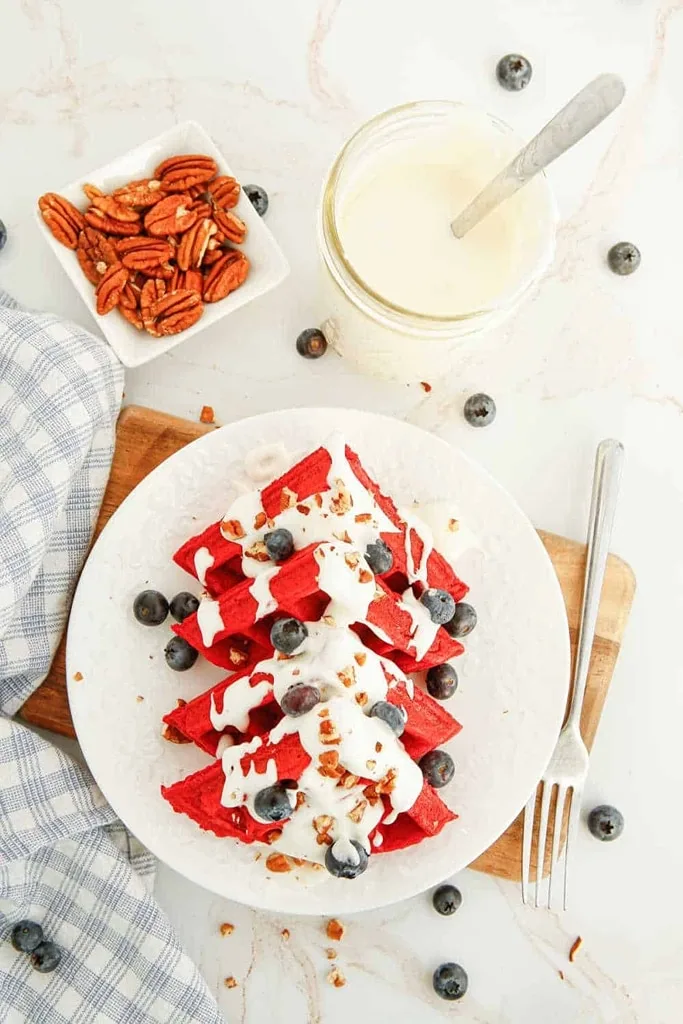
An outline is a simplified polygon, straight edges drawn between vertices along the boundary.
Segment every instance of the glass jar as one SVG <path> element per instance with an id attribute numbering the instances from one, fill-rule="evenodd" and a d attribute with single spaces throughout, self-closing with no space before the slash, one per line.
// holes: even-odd
<path id="1" fill-rule="evenodd" d="M 475 194 L 513 157 L 523 144 L 506 124 L 480 110 L 459 103 L 423 101 L 391 109 L 366 123 L 344 146 L 333 165 L 325 182 L 318 217 L 318 238 L 322 283 L 322 325 L 330 344 L 360 370 L 387 379 L 412 381 L 431 380 L 451 369 L 467 344 L 472 344 L 481 333 L 499 325 L 515 309 L 549 265 L 554 252 L 557 217 L 555 203 L 545 175 L 540 174 L 506 202 L 511 205 L 507 211 L 514 219 L 523 257 L 513 284 L 483 308 L 461 309 L 447 315 L 431 315 L 401 307 L 379 294 L 361 275 L 346 254 L 340 215 L 345 201 L 365 175 L 372 174 L 379 160 L 386 164 L 417 143 L 429 152 L 435 138 L 457 139 L 457 151 L 465 169 L 476 182 Z M 406 245 L 410 245 L 410 211 L 406 211 Z"/>

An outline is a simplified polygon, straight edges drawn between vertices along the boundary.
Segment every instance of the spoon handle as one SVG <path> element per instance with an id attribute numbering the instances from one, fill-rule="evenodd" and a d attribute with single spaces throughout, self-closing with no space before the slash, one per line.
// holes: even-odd
<path id="1" fill-rule="evenodd" d="M 461 238 L 494 208 L 517 191 L 539 172 L 578 142 L 605 119 L 620 103 L 626 90 L 621 79 L 616 74 L 603 74 L 594 79 L 569 101 L 516 156 L 472 201 L 450 225 L 455 237 Z"/>

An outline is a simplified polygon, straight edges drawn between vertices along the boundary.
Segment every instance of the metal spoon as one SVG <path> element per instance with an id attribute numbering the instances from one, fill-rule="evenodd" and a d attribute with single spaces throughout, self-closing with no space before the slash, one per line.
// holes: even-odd
<path id="1" fill-rule="evenodd" d="M 540 171 L 573 146 L 598 125 L 619 105 L 625 93 L 624 82 L 616 74 L 603 74 L 594 79 L 569 101 L 516 156 L 470 203 L 450 225 L 456 238 L 461 238 L 496 207 L 515 193 Z"/>

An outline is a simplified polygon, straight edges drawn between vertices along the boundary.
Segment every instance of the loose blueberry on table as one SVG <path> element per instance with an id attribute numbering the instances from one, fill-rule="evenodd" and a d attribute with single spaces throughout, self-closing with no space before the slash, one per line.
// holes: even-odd
<path id="1" fill-rule="evenodd" d="M 479 428 L 490 425 L 494 420 L 496 416 L 496 406 L 494 400 L 488 395 L 484 393 L 478 393 L 469 397 L 466 402 L 464 408 L 464 416 L 466 420 L 471 426 Z"/>
<path id="2" fill-rule="evenodd" d="M 8 234 L 4 222 L 0 219 L 0 251 L 3 249 L 7 241 Z"/>
<path id="3" fill-rule="evenodd" d="M 288 559 L 294 551 L 294 541 L 292 533 L 288 530 L 284 528 L 278 528 L 264 535 L 264 543 L 268 554 L 271 559 L 276 562 L 282 562 Z"/>
<path id="4" fill-rule="evenodd" d="M 282 784 L 275 784 L 258 791 L 254 799 L 254 810 L 257 816 L 266 821 L 277 822 L 291 817 L 292 809 L 287 790 Z"/>
<path id="5" fill-rule="evenodd" d="M 455 607 L 455 611 L 453 617 L 445 624 L 445 628 L 451 637 L 456 638 L 461 638 L 468 635 L 475 627 L 477 623 L 477 615 L 475 610 L 472 606 L 465 602 L 458 602 Z"/>
<path id="6" fill-rule="evenodd" d="M 313 685 L 302 682 L 290 686 L 283 696 L 280 705 L 283 712 L 290 717 L 298 717 L 309 712 L 321 701 L 321 694 L 319 689 Z"/>
<path id="7" fill-rule="evenodd" d="M 145 590 L 136 597 L 133 606 L 133 612 L 137 621 L 148 626 L 158 626 L 164 622 L 169 612 L 169 605 L 167 600 L 160 592 L 153 590 Z"/>
<path id="8" fill-rule="evenodd" d="M 292 654 L 304 641 L 308 635 L 308 630 L 304 623 L 293 617 L 277 619 L 271 626 L 270 639 L 274 648 L 284 654 Z"/>
<path id="9" fill-rule="evenodd" d="M 623 815 L 615 808 L 609 805 L 600 805 L 591 811 L 588 818 L 588 824 L 589 830 L 594 837 L 603 842 L 609 842 L 619 838 L 623 831 L 624 825 Z"/>
<path id="10" fill-rule="evenodd" d="M 419 766 L 427 782 L 435 788 L 441 788 L 446 785 L 452 780 L 455 769 L 454 762 L 448 753 L 443 750 L 436 749 L 424 755 L 419 762 Z"/>
<path id="11" fill-rule="evenodd" d="M 49 941 L 43 941 L 33 951 L 31 955 L 31 964 L 39 973 L 48 973 L 56 969 L 60 962 L 62 954 L 59 946 L 53 942 Z"/>
<path id="12" fill-rule="evenodd" d="M 400 737 L 404 732 L 406 721 L 406 717 L 402 709 L 394 705 L 387 701 L 378 701 L 371 709 L 369 713 L 370 717 L 376 717 L 383 721 L 390 727 L 397 737 Z"/>
<path id="13" fill-rule="evenodd" d="M 327 341 L 322 331 L 316 328 L 310 328 L 301 332 L 296 341 L 296 346 L 297 352 L 305 358 L 316 359 L 324 355 L 327 349 Z"/>
<path id="14" fill-rule="evenodd" d="M 451 962 L 446 962 L 436 969 L 433 976 L 433 986 L 436 993 L 445 1000 L 453 1001 L 462 998 L 466 993 L 468 985 L 468 978 L 464 969 L 458 964 Z"/>
<path id="15" fill-rule="evenodd" d="M 14 927 L 11 934 L 11 941 L 14 948 L 20 952 L 31 953 L 43 940 L 43 930 L 40 924 L 26 919 L 17 923 Z"/>
<path id="16" fill-rule="evenodd" d="M 168 666 L 175 671 L 185 671 L 191 668 L 195 663 L 198 657 L 198 651 L 194 648 L 183 638 L 175 635 L 169 642 L 165 649 L 165 656 Z"/>
<path id="17" fill-rule="evenodd" d="M 328 848 L 325 855 L 325 865 L 329 873 L 335 877 L 346 879 L 354 879 L 364 872 L 368 865 L 369 858 L 364 848 L 355 840 L 342 842 L 338 841 Z"/>
<path id="18" fill-rule="evenodd" d="M 181 622 L 198 610 L 199 606 L 199 599 L 194 595 L 188 592 L 180 592 L 170 601 L 170 612 L 172 616 L 176 621 Z"/>
<path id="19" fill-rule="evenodd" d="M 458 678 L 455 670 L 450 664 L 446 663 L 445 664 L 434 666 L 428 670 L 426 678 L 426 685 L 428 693 L 434 698 L 438 700 L 446 700 L 454 694 L 458 685 Z"/>
<path id="20" fill-rule="evenodd" d="M 509 91 L 520 91 L 528 85 L 532 76 L 532 66 L 528 59 L 519 54 L 510 53 L 504 56 L 499 60 L 496 69 L 497 80 L 502 87 Z"/>
<path id="21" fill-rule="evenodd" d="M 462 903 L 462 896 L 459 889 L 451 884 L 443 884 L 434 891 L 432 898 L 432 902 L 435 910 L 440 914 L 444 916 L 449 916 L 453 914 L 458 910 Z"/>
<path id="22" fill-rule="evenodd" d="M 633 244 L 629 242 L 619 242 L 611 247 L 608 252 L 607 257 L 608 265 L 613 272 L 621 276 L 626 276 L 632 274 L 639 268 L 641 261 L 641 254 L 638 248 Z"/>
<path id="23" fill-rule="evenodd" d="M 429 613 L 432 622 L 440 625 L 444 625 L 452 619 L 456 609 L 456 604 L 452 596 L 446 591 L 436 588 L 427 588 L 420 597 L 420 601 Z"/>
<path id="24" fill-rule="evenodd" d="M 375 575 L 381 575 L 390 571 L 393 566 L 393 554 L 385 541 L 380 538 L 378 540 L 367 545 L 365 556 L 369 567 Z"/>
<path id="25" fill-rule="evenodd" d="M 248 184 L 243 186 L 243 190 L 255 209 L 259 216 L 263 217 L 267 211 L 269 204 L 269 198 L 265 189 L 259 185 L 255 184 Z"/>

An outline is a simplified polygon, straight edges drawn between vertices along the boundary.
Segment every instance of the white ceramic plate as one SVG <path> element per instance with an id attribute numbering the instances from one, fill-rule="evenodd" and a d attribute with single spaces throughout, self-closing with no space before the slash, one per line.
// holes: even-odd
<path id="1" fill-rule="evenodd" d="M 115 311 L 102 318 L 96 312 L 94 287 L 84 276 L 74 252 L 61 245 L 52 235 L 38 211 L 36 215 L 41 232 L 119 359 L 127 367 L 139 366 L 170 350 L 205 328 L 217 322 L 233 311 L 273 289 L 288 276 L 289 266 L 275 239 L 246 196 L 242 192 L 235 211 L 248 227 L 248 234 L 244 244 L 239 247 L 249 258 L 252 267 L 244 284 L 220 302 L 205 304 L 204 313 L 197 323 L 178 335 L 157 339 L 137 330 Z M 216 160 L 219 174 L 234 174 L 225 158 L 202 127 L 194 122 L 185 122 L 172 128 L 65 187 L 52 189 L 83 210 L 86 202 L 82 189 L 83 183 L 91 183 L 107 192 L 130 181 L 152 175 L 156 166 L 165 159 L 176 154 L 207 154 Z"/>
<path id="2" fill-rule="evenodd" d="M 182 449 L 143 481 L 115 513 L 89 556 L 74 599 L 67 644 L 69 699 L 78 737 L 89 766 L 108 800 L 133 833 L 156 855 L 191 880 L 225 897 L 280 912 L 345 913 L 381 906 L 416 894 L 469 864 L 501 834 L 525 802 L 549 760 L 563 717 L 569 677 L 568 629 L 561 592 L 551 563 L 534 529 L 508 494 L 464 455 L 427 432 L 383 416 L 349 410 L 299 409 L 264 414 L 226 426 Z M 135 595 L 150 585 L 171 596 L 180 589 L 200 590 L 198 585 L 170 562 L 179 544 L 222 515 L 233 496 L 231 484 L 245 454 L 260 444 L 282 441 L 293 454 L 312 450 L 340 427 L 382 487 L 400 503 L 454 499 L 463 520 L 476 532 L 482 549 L 465 555 L 457 568 L 468 582 L 480 620 L 459 663 L 460 687 L 447 706 L 465 728 L 448 746 L 456 764 L 456 779 L 440 793 L 461 816 L 438 836 L 408 850 L 374 857 L 367 872 L 353 883 L 326 877 L 322 884 L 307 889 L 287 875 L 268 875 L 254 855 L 257 848 L 202 832 L 190 819 L 173 812 L 158 790 L 209 762 L 193 745 L 173 745 L 160 738 L 160 720 L 179 697 L 190 699 L 225 674 L 205 663 L 179 675 L 167 668 L 162 651 L 171 633 L 166 624 L 156 629 L 140 626 L 130 612 Z"/>

